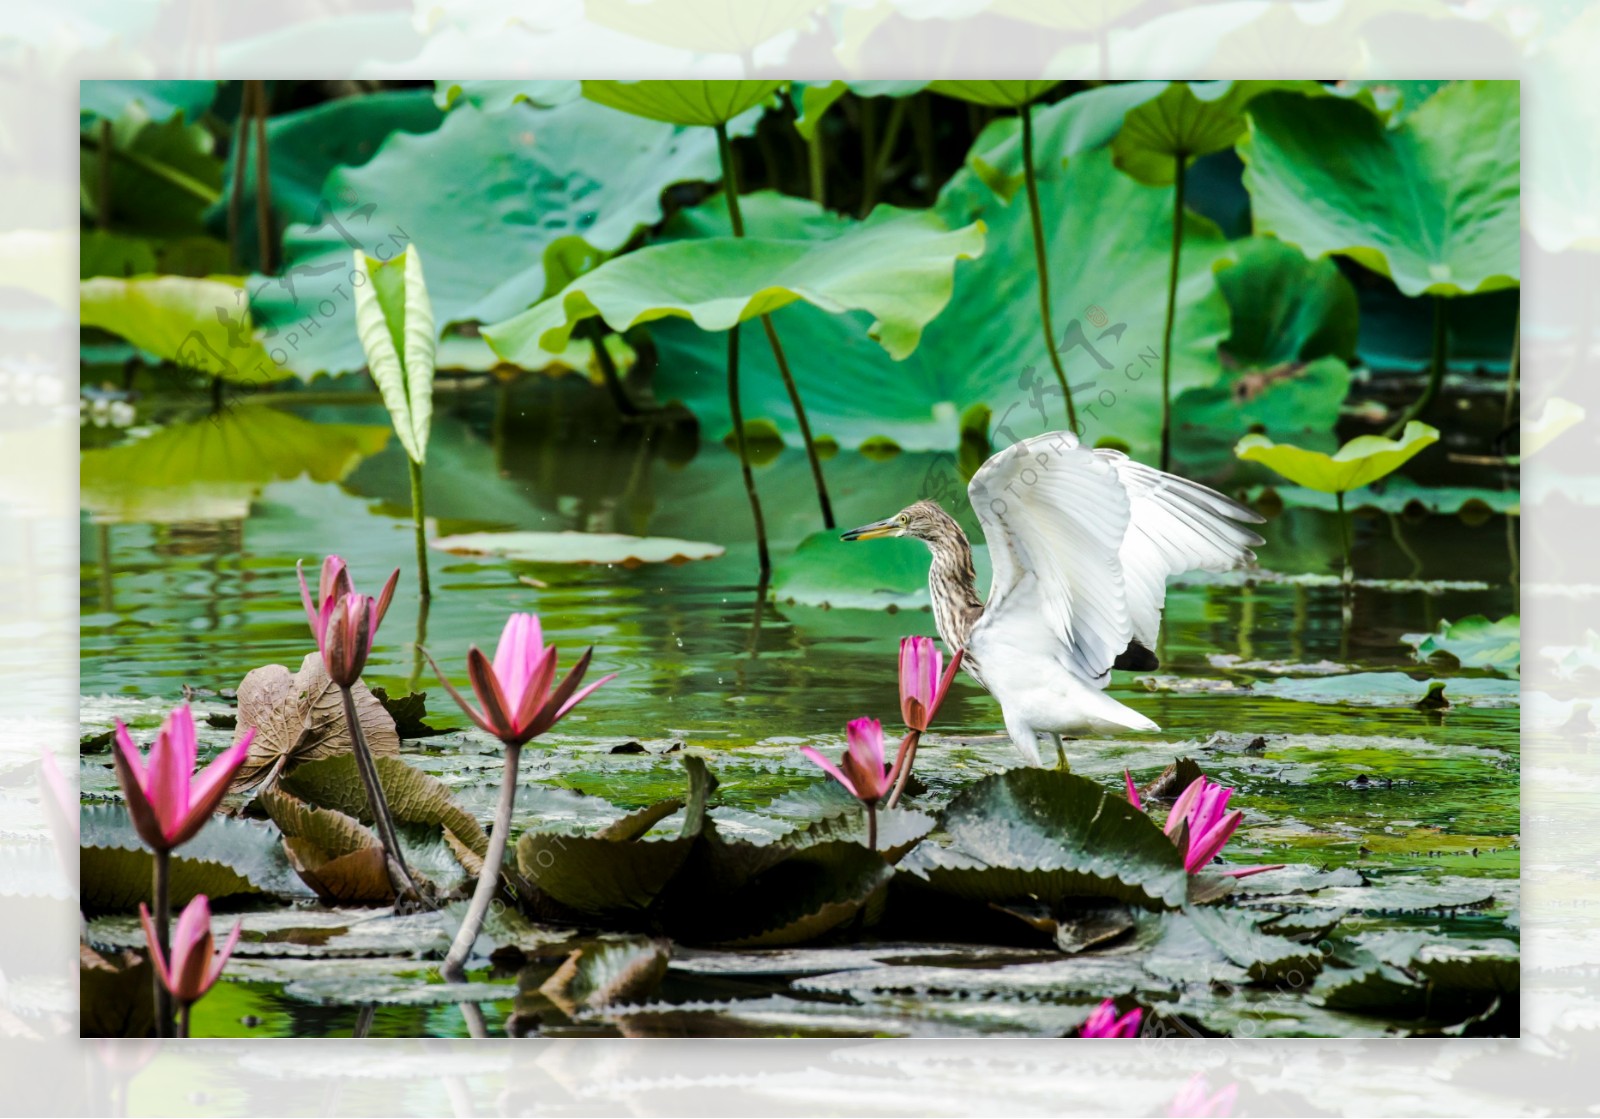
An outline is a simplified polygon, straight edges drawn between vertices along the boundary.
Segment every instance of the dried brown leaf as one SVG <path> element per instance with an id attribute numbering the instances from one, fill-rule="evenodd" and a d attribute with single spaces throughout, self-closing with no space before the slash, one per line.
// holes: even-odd
<path id="1" fill-rule="evenodd" d="M 251 788 L 272 774 L 309 761 L 350 753 L 351 745 L 340 692 L 325 672 L 318 652 L 308 653 L 297 673 L 291 675 L 283 665 L 268 665 L 248 673 L 238 688 L 239 715 L 236 742 L 253 726 L 256 731 L 248 756 L 230 784 L 233 791 Z M 375 756 L 398 755 L 400 744 L 393 718 L 360 680 L 352 689 L 358 717 L 370 749 Z"/>

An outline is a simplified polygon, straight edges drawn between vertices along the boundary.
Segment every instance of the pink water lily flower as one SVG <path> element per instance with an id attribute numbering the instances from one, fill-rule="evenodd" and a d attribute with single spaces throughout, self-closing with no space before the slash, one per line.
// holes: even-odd
<path id="1" fill-rule="evenodd" d="M 142 840 L 155 851 L 168 851 L 190 840 L 209 820 L 224 795 L 233 776 L 246 758 L 256 730 L 251 727 L 238 742 L 224 750 L 198 775 L 194 771 L 199 751 L 192 711 L 186 703 L 172 710 L 164 721 L 145 761 L 124 724 L 117 721 L 113 761 L 133 825 Z"/>
<path id="2" fill-rule="evenodd" d="M 468 651 L 468 676 L 481 708 L 474 708 L 443 675 L 434 662 L 435 672 L 454 699 L 477 725 L 506 744 L 519 746 L 544 733 L 599 687 L 615 678 L 614 672 L 578 690 L 591 661 L 593 648 L 586 650 L 564 679 L 553 687 L 557 658 L 556 647 L 543 644 L 541 626 L 536 614 L 511 614 L 504 627 L 492 662 L 474 645 Z"/>
<path id="3" fill-rule="evenodd" d="M 962 658 L 962 652 L 958 650 L 947 669 L 943 666 L 943 657 L 933 639 L 923 636 L 903 638 L 900 644 L 899 681 L 902 716 L 907 727 L 922 733 L 927 731 L 950 686 Z"/>
<path id="4" fill-rule="evenodd" d="M 860 718 L 850 722 L 847 727 L 847 751 L 837 766 L 812 747 L 803 747 L 801 753 L 838 780 L 855 798 L 872 807 L 890 790 L 890 774 L 885 767 L 882 727 L 878 719 Z"/>
<path id="5" fill-rule="evenodd" d="M 1208 1119 L 1231 1116 L 1237 1099 L 1237 1084 L 1230 1083 L 1214 1093 L 1209 1093 L 1209 1083 L 1203 1074 L 1195 1073 L 1168 1105 L 1167 1115 L 1176 1119 Z"/>
<path id="6" fill-rule="evenodd" d="M 1227 812 L 1227 805 L 1234 789 L 1212 782 L 1202 774 L 1194 780 L 1178 798 L 1168 816 L 1164 830 L 1175 844 L 1183 842 L 1183 836 L 1188 835 L 1184 855 L 1185 867 L 1191 874 L 1208 867 L 1237 829 L 1243 818 L 1242 810 Z M 1283 863 L 1250 867 L 1221 869 L 1218 873 L 1237 878 L 1282 868 Z M 1127 798 L 1135 808 L 1144 809 L 1129 770 L 1124 770 Z"/>
<path id="7" fill-rule="evenodd" d="M 1080 1028 L 1079 1036 L 1086 1038 L 1130 1038 L 1138 1036 L 1142 1018 L 1142 1009 L 1137 1007 L 1118 1017 L 1113 1000 L 1108 998 L 1098 1006 Z"/>
<path id="8" fill-rule="evenodd" d="M 297 565 L 302 601 L 326 671 L 337 686 L 352 687 L 363 671 L 378 629 L 391 601 L 400 572 L 395 569 L 376 598 L 356 593 L 346 564 L 339 556 L 329 555 L 322 565 L 317 597 L 314 602 L 301 563 Z"/>
<path id="9" fill-rule="evenodd" d="M 218 980 L 240 935 L 242 922 L 237 922 L 220 952 L 215 951 L 208 898 L 204 894 L 195 896 L 181 914 L 172 933 L 170 959 L 164 958 L 159 948 L 157 934 L 148 908 L 141 902 L 140 914 L 152 962 L 160 982 L 180 1005 L 191 1004 L 205 995 Z"/>

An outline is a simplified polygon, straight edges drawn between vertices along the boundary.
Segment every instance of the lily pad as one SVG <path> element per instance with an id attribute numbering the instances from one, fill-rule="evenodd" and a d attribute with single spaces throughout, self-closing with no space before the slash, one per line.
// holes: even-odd
<path id="1" fill-rule="evenodd" d="M 924 842 L 901 863 L 900 873 L 937 891 L 976 901 L 1005 903 L 1035 898 L 1050 905 L 1072 897 L 1113 899 L 1144 908 L 1159 909 L 1181 906 L 1187 894 L 1188 876 L 1175 845 L 1148 816 L 1087 778 L 1060 771 L 1024 768 L 993 775 L 964 788 L 949 805 L 941 821 L 950 845 Z"/>
<path id="2" fill-rule="evenodd" d="M 499 533 L 471 533 L 442 537 L 429 541 L 432 547 L 452 554 L 494 556 L 525 563 L 618 565 L 632 569 L 646 564 L 663 563 L 675 565 L 719 557 L 726 551 L 721 545 L 661 537 L 641 537 L 612 533 L 519 531 Z"/>
<path id="3" fill-rule="evenodd" d="M 1310 256 L 1340 253 L 1393 280 L 1405 295 L 1459 295 L 1516 286 L 1520 272 L 1520 155 L 1519 88 L 1514 81 L 1457 82 L 1433 95 L 1392 129 L 1369 108 L 1353 100 L 1270 92 L 1250 102 L 1251 136 L 1239 147 L 1256 230 L 1298 245 Z"/>
<path id="4" fill-rule="evenodd" d="M 1439 681 L 1415 680 L 1400 672 L 1364 672 L 1337 676 L 1288 678 L 1256 682 L 1253 687 L 1256 694 L 1313 703 L 1390 707 L 1411 706 L 1424 699 Z M 1516 706 L 1520 701 L 1519 681 L 1491 678 L 1457 677 L 1444 683 L 1450 703 L 1458 706 L 1479 707 Z"/>
<path id="5" fill-rule="evenodd" d="M 602 941 L 575 950 L 538 990 L 569 1016 L 618 1005 L 643 1001 L 656 991 L 667 972 L 672 953 L 670 941 L 653 939 Z"/>
<path id="6" fill-rule="evenodd" d="M 80 324 L 113 332 L 144 353 L 194 372 L 234 382 L 259 385 L 289 378 L 293 373 L 272 358 L 254 330 L 243 278 L 166 276 L 125 279 L 102 276 L 80 281 Z"/>
<path id="7" fill-rule="evenodd" d="M 239 685 L 236 741 L 252 728 L 256 731 L 246 758 L 230 783 L 234 791 L 248 789 L 266 779 L 275 768 L 288 771 L 303 763 L 351 753 L 352 746 L 340 692 L 322 666 L 320 653 L 307 653 L 298 672 L 291 676 L 283 665 L 268 665 L 249 672 Z M 362 680 L 351 688 L 358 716 L 369 750 L 376 756 L 391 756 L 399 754 L 399 739 L 392 719 Z"/>
<path id="8" fill-rule="evenodd" d="M 483 331 L 492 348 L 508 361 L 536 367 L 546 354 L 562 350 L 579 322 L 597 314 L 616 332 L 669 316 L 689 319 L 704 331 L 723 331 L 801 300 L 832 315 L 862 310 L 874 318 L 868 333 L 897 361 L 915 349 L 925 326 L 949 302 L 955 261 L 975 258 L 983 252 L 983 226 L 977 222 L 952 231 L 934 214 L 880 205 L 864 221 L 845 226 L 836 237 L 803 241 L 775 238 L 752 218 L 752 227 L 763 232 L 744 237 L 718 237 L 659 244 L 612 259 L 573 281 L 556 297 Z"/>
<path id="9" fill-rule="evenodd" d="M 1488 668 L 1515 674 L 1520 666 L 1521 619 L 1514 614 L 1493 622 L 1482 615 L 1472 615 L 1457 622 L 1441 621 L 1435 632 L 1428 634 L 1403 634 L 1400 641 L 1412 646 L 1419 661 L 1447 664 L 1462 668 Z"/>
<path id="10" fill-rule="evenodd" d="M 375 756 L 374 761 L 392 816 L 398 823 L 422 825 L 448 830 L 459 842 L 481 858 L 487 850 L 488 837 L 475 817 L 461 806 L 442 782 L 396 756 Z M 281 789 L 314 805 L 333 809 L 368 824 L 373 820 L 353 754 L 343 753 L 298 765 L 280 778 Z"/>
<path id="11" fill-rule="evenodd" d="M 1249 461 L 1258 461 L 1298 484 L 1327 493 L 1341 493 L 1362 487 L 1391 473 L 1439 438 L 1437 428 L 1412 420 L 1396 440 L 1370 435 L 1353 438 L 1332 455 L 1287 444 L 1279 444 L 1260 434 L 1246 435 L 1236 446 L 1237 457 Z"/>
<path id="12" fill-rule="evenodd" d="M 291 864 L 324 904 L 385 905 L 393 902 L 395 895 L 383 851 L 374 834 L 351 817 L 331 809 L 315 808 L 269 787 L 256 798 L 284 835 L 284 843 Z"/>

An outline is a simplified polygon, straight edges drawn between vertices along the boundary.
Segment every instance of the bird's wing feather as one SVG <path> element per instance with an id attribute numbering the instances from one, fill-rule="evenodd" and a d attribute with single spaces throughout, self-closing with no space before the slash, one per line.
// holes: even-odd
<path id="1" fill-rule="evenodd" d="M 1124 575 L 1124 591 L 1134 638 L 1153 648 L 1157 639 L 1168 577 L 1192 570 L 1224 571 L 1254 561 L 1253 546 L 1263 543 L 1262 538 L 1237 522 L 1260 523 L 1264 519 L 1250 509 L 1208 488 L 1131 460 L 1119 452 L 1102 449 L 1091 453 L 1113 468 L 1129 498 L 1130 522 L 1119 552 Z"/>
<path id="2" fill-rule="evenodd" d="M 1126 649 L 1132 629 L 1119 551 L 1131 518 L 1129 499 L 1114 464 L 1085 449 L 1068 433 L 1051 433 L 1020 442 L 988 459 L 969 484 L 968 495 L 988 542 L 994 578 L 989 598 L 968 642 L 978 660 L 986 662 L 985 645 L 1003 646 L 1008 652 L 1041 655 L 1054 659 L 1085 681 L 1098 682 L 1106 678 L 1113 660 Z"/>

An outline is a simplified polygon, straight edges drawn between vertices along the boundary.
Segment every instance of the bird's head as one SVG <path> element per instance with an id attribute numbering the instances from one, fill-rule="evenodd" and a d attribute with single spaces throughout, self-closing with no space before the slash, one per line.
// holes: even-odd
<path id="1" fill-rule="evenodd" d="M 841 539 L 847 541 L 887 537 L 912 537 L 928 541 L 947 536 L 951 519 L 935 501 L 923 500 L 912 504 L 891 517 L 850 530 L 842 534 Z"/>

